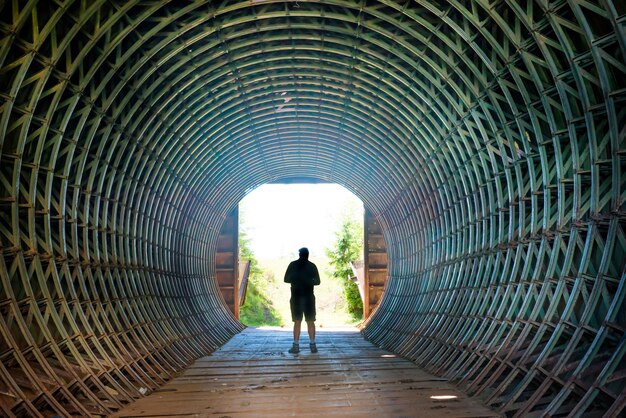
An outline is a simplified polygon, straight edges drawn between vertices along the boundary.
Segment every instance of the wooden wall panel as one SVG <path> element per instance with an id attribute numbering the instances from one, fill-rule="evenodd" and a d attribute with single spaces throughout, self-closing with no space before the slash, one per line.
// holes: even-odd
<path id="1" fill-rule="evenodd" d="M 228 307 L 236 318 L 239 319 L 239 275 L 238 271 L 239 265 L 238 251 L 239 219 L 239 211 L 237 206 L 231 212 L 222 225 L 217 242 L 217 249 L 215 257 L 216 261 L 216 276 L 220 291 Z"/>
<path id="2" fill-rule="evenodd" d="M 365 208 L 364 215 L 364 290 L 363 301 L 364 318 L 368 318 L 380 301 L 387 281 L 388 258 L 385 241 L 382 229 L 379 222 L 367 208 Z"/>

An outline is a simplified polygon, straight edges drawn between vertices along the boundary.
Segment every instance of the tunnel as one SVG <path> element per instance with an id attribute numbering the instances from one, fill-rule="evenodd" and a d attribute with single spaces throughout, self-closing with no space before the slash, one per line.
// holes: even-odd
<path id="1" fill-rule="evenodd" d="M 261 185 L 292 178 L 309 178 L 340 184 L 358 196 L 380 224 L 389 253 L 388 279 L 382 300 L 361 331 L 366 339 L 449 381 L 504 416 L 620 416 L 626 408 L 626 3 L 621 0 L 363 0 L 297 1 L 16 0 L 0 2 L 0 333 L 0 416 L 107 416 L 157 388 L 200 356 L 211 353 L 244 328 L 226 308 L 215 281 L 216 240 L 225 217 L 247 193 Z"/>

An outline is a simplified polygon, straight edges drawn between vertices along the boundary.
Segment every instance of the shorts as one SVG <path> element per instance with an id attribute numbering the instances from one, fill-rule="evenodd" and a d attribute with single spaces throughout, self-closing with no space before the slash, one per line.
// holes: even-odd
<path id="1" fill-rule="evenodd" d="M 292 322 L 301 321 L 304 315 L 305 321 L 315 321 L 316 319 L 315 297 L 312 291 L 307 290 L 303 291 L 299 289 L 292 289 L 291 290 L 290 309 L 291 307 Z"/>

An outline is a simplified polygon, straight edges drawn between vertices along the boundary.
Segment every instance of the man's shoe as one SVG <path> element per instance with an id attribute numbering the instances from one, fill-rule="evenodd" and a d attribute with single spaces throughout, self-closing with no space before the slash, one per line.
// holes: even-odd
<path id="1" fill-rule="evenodd" d="M 315 343 L 310 343 L 310 351 L 313 353 L 317 353 L 318 351 L 318 350 Z"/>
<path id="2" fill-rule="evenodd" d="M 300 349 L 299 348 L 299 344 L 294 343 L 290 349 L 288 351 L 289 353 L 294 354 L 299 353 Z"/>

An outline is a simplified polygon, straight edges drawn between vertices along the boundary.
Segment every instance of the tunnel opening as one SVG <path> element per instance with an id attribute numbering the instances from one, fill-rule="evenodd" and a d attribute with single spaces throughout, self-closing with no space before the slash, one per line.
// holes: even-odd
<path id="1" fill-rule="evenodd" d="M 323 285 L 318 288 L 318 324 L 323 327 L 355 324 L 367 318 L 381 298 L 386 281 L 387 263 L 386 248 L 383 235 L 378 224 L 359 198 L 340 185 L 309 178 L 290 178 L 263 185 L 247 194 L 239 203 L 238 208 L 229 215 L 221 229 L 216 252 L 216 270 L 221 292 L 232 313 L 246 325 L 287 325 L 290 319 L 288 304 L 289 297 L 288 286 L 281 282 L 286 266 L 297 257 L 296 249 L 306 246 L 322 277 Z M 239 294 L 239 307 L 235 307 L 233 291 Z M 239 250 L 232 247 L 239 235 Z M 235 252 L 239 253 L 239 260 L 232 260 Z M 239 272 L 234 269 L 238 264 Z"/>
<path id="2" fill-rule="evenodd" d="M 220 228 L 233 206 L 255 187 L 284 178 L 315 178 L 344 185 L 364 201 L 384 233 L 390 264 L 384 297 L 362 331 L 365 338 L 449 380 L 506 416 L 585 415 L 619 416 L 626 406 L 626 285 L 626 45 L 624 5 L 622 0 L 417 2 L 373 1 L 147 2 L 134 1 L 0 2 L 0 90 L 0 410 L 3 415 L 107 415 L 154 390 L 195 359 L 215 350 L 243 328 L 222 302 L 215 269 Z"/>

